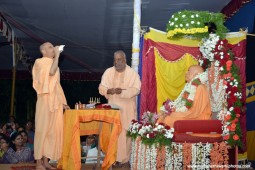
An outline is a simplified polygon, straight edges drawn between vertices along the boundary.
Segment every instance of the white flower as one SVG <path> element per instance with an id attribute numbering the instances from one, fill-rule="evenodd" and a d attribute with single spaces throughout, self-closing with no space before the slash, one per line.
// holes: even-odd
<path id="1" fill-rule="evenodd" d="M 204 61 L 200 59 L 197 61 L 199 61 L 199 65 L 202 66 Z"/>
<path id="2" fill-rule="evenodd" d="M 197 15 L 196 13 L 196 17 L 199 17 L 198 13 Z"/>
<path id="3" fill-rule="evenodd" d="M 183 24 L 180 24 L 180 27 L 183 27 Z"/>
<path id="4" fill-rule="evenodd" d="M 230 106 L 229 111 L 233 111 L 233 109 L 235 108 L 231 107 Z"/>
<path id="5" fill-rule="evenodd" d="M 220 63 L 217 59 L 214 64 L 214 66 L 218 67 L 220 64 Z"/>
<path id="6" fill-rule="evenodd" d="M 186 26 L 188 27 L 189 25 L 187 22 Z"/>
<path id="7" fill-rule="evenodd" d="M 175 21 L 179 20 L 177 19 L 179 18 L 174 18 Z"/>
<path id="8" fill-rule="evenodd" d="M 178 27 L 178 25 L 175 25 L 175 27 Z"/>
<path id="9" fill-rule="evenodd" d="M 172 15 L 172 18 L 174 18 L 174 15 Z"/>
<path id="10" fill-rule="evenodd" d="M 197 22 L 198 25 L 200 25 L 200 22 Z"/>
<path id="11" fill-rule="evenodd" d="M 173 138 L 173 133 L 168 131 L 164 134 L 165 137 L 169 139 L 172 138 Z"/>
<path id="12" fill-rule="evenodd" d="M 192 21 L 191 20 L 191 24 L 194 24 L 196 22 Z"/>
<path id="13" fill-rule="evenodd" d="M 182 18 L 185 18 L 186 16 L 187 15 L 182 15 Z"/>
<path id="14" fill-rule="evenodd" d="M 194 15 L 191 15 L 191 18 L 194 18 Z"/>

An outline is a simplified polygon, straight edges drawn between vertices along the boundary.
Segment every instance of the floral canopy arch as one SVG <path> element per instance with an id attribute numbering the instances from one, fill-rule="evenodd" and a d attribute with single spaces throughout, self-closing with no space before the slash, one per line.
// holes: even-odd
<path id="1" fill-rule="evenodd" d="M 178 75 L 180 77 L 184 74 L 189 66 L 195 64 L 199 61 L 199 64 L 204 67 L 213 78 L 210 79 L 209 84 L 213 94 L 220 87 L 224 90 L 224 95 L 218 94 L 224 105 L 220 106 L 221 110 L 218 115 L 218 119 L 223 120 L 223 139 L 231 146 L 242 146 L 241 137 L 240 117 L 241 119 L 243 114 L 242 108 L 244 105 L 244 95 L 241 84 L 245 84 L 245 80 L 241 81 L 238 67 L 236 65 L 238 60 L 239 64 L 245 62 L 240 56 L 244 57 L 243 52 L 240 53 L 240 49 L 236 50 L 236 48 L 241 46 L 245 49 L 245 35 L 241 35 L 242 38 L 237 42 L 231 42 L 229 43 L 226 37 L 227 28 L 223 25 L 224 17 L 221 13 L 211 13 L 204 11 L 180 11 L 180 12 L 173 14 L 167 25 L 167 34 L 168 40 L 159 41 L 160 36 L 146 35 L 144 37 L 144 44 L 142 62 L 142 89 L 140 113 L 147 111 L 156 112 L 164 100 L 166 99 L 162 90 L 164 84 L 171 86 L 172 82 L 163 83 L 159 83 L 160 79 L 158 75 L 166 73 L 159 73 L 167 70 L 157 68 L 157 64 L 160 62 L 167 61 L 164 64 L 173 68 L 176 63 L 180 61 L 183 62 L 181 66 L 183 70 L 179 70 Z M 175 78 L 176 89 L 178 90 L 171 93 L 174 100 L 182 88 L 183 88 L 185 80 L 181 78 L 179 83 Z M 163 32 L 161 36 L 166 36 Z M 245 71 L 241 71 L 245 76 Z M 153 101 L 155 97 L 158 101 Z M 151 32 L 156 31 L 151 29 Z M 167 48 L 167 50 L 162 49 Z"/>

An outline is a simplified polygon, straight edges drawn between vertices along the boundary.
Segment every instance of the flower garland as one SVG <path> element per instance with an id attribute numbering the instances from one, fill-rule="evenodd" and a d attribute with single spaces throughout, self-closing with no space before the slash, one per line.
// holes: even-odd
<path id="1" fill-rule="evenodd" d="M 224 19 L 224 15 L 220 13 L 210 13 L 207 11 L 190 11 L 184 10 L 173 14 L 169 20 L 168 24 L 167 25 L 167 37 L 170 38 L 181 38 L 179 37 L 190 35 L 197 38 L 201 38 L 208 37 L 210 31 L 215 31 L 218 35 L 223 36 L 227 32 L 227 28 L 223 25 Z M 215 25 L 216 29 L 211 30 L 212 24 L 212 23 Z"/>
<path id="2" fill-rule="evenodd" d="M 170 101 L 172 100 L 167 99 L 167 101 L 162 104 L 164 105 L 160 107 L 160 110 L 165 112 L 169 114 L 174 111 L 180 112 L 184 112 L 191 108 L 193 104 L 194 99 L 197 87 L 201 84 L 205 84 L 208 79 L 208 76 L 206 72 L 203 72 L 194 77 L 188 84 L 187 82 L 184 88 L 181 92 L 180 94 L 175 101 Z"/>
<path id="3" fill-rule="evenodd" d="M 146 170 L 151 169 L 149 170 L 165 169 L 169 170 L 182 169 L 215 169 L 224 168 L 228 167 L 229 161 L 228 149 L 231 147 L 224 142 L 218 143 L 217 142 L 212 144 L 210 143 L 203 144 L 201 143 L 177 143 L 173 142 L 170 146 L 165 146 L 160 149 L 158 144 L 154 144 L 150 146 L 146 145 L 141 142 L 140 138 L 136 138 L 138 139 L 134 142 L 136 150 L 134 152 L 133 149 L 131 155 L 132 159 L 136 154 L 136 158 L 132 160 L 131 165 L 131 169 L 137 170 Z"/>
<path id="4" fill-rule="evenodd" d="M 173 159 L 172 153 L 170 147 L 171 146 L 165 146 L 166 153 L 165 160 L 166 158 L 165 166 L 167 170 L 172 170 L 173 168 L 173 163 L 172 165 Z"/>
<path id="5" fill-rule="evenodd" d="M 204 144 L 200 143 L 194 143 L 196 144 L 192 144 L 192 159 L 191 161 L 193 166 L 196 166 L 196 169 L 200 169 L 202 170 L 206 169 L 210 169 L 210 160 L 209 155 L 210 157 L 211 145 L 213 145 L 208 143 Z M 216 156 L 218 156 L 217 154 Z"/>
<path id="6" fill-rule="evenodd" d="M 222 135 L 224 140 L 231 146 L 239 145 L 239 146 L 243 145 L 240 139 L 241 135 L 241 130 L 239 120 L 242 105 L 241 100 L 242 97 L 240 79 L 238 69 L 233 62 L 233 54 L 231 50 L 227 40 L 225 39 L 222 40 L 218 35 L 214 34 L 210 34 L 208 40 L 207 38 L 203 39 L 201 43 L 200 50 L 203 55 L 203 58 L 199 60 L 200 65 L 205 69 L 207 69 L 211 67 L 215 67 L 215 69 L 219 69 L 219 78 L 224 80 L 223 81 L 225 92 L 225 101 L 224 106 L 217 116 L 221 120 L 223 121 L 223 133 Z"/>

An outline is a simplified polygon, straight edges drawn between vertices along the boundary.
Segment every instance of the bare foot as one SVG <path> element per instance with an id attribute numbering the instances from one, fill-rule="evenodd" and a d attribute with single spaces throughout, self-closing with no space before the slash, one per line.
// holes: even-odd
<path id="1" fill-rule="evenodd" d="M 44 167 L 47 169 L 53 170 L 58 169 L 52 166 L 47 162 L 44 162 Z"/>
<path id="2" fill-rule="evenodd" d="M 36 170 L 46 170 L 44 166 L 42 165 L 36 165 Z"/>

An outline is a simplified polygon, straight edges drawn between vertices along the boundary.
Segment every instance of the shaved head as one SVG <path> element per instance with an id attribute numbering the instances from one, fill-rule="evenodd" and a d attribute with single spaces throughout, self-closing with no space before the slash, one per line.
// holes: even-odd
<path id="1" fill-rule="evenodd" d="M 45 46 L 48 44 L 52 44 L 48 42 L 46 42 L 40 45 L 40 51 L 41 53 L 44 48 L 45 50 Z"/>
<path id="2" fill-rule="evenodd" d="M 197 75 L 203 72 L 204 72 L 204 70 L 201 66 L 197 65 L 191 65 L 188 70 L 185 76 L 186 81 L 189 82 Z"/>
<path id="3" fill-rule="evenodd" d="M 54 58 L 55 54 L 54 50 L 54 46 L 49 42 L 46 42 L 41 45 L 40 46 L 40 51 L 44 58 L 45 57 Z"/>
<path id="4" fill-rule="evenodd" d="M 196 75 L 200 73 L 204 72 L 204 70 L 201 66 L 197 65 L 192 65 L 192 67 L 191 65 L 189 69 L 191 69 Z"/>

